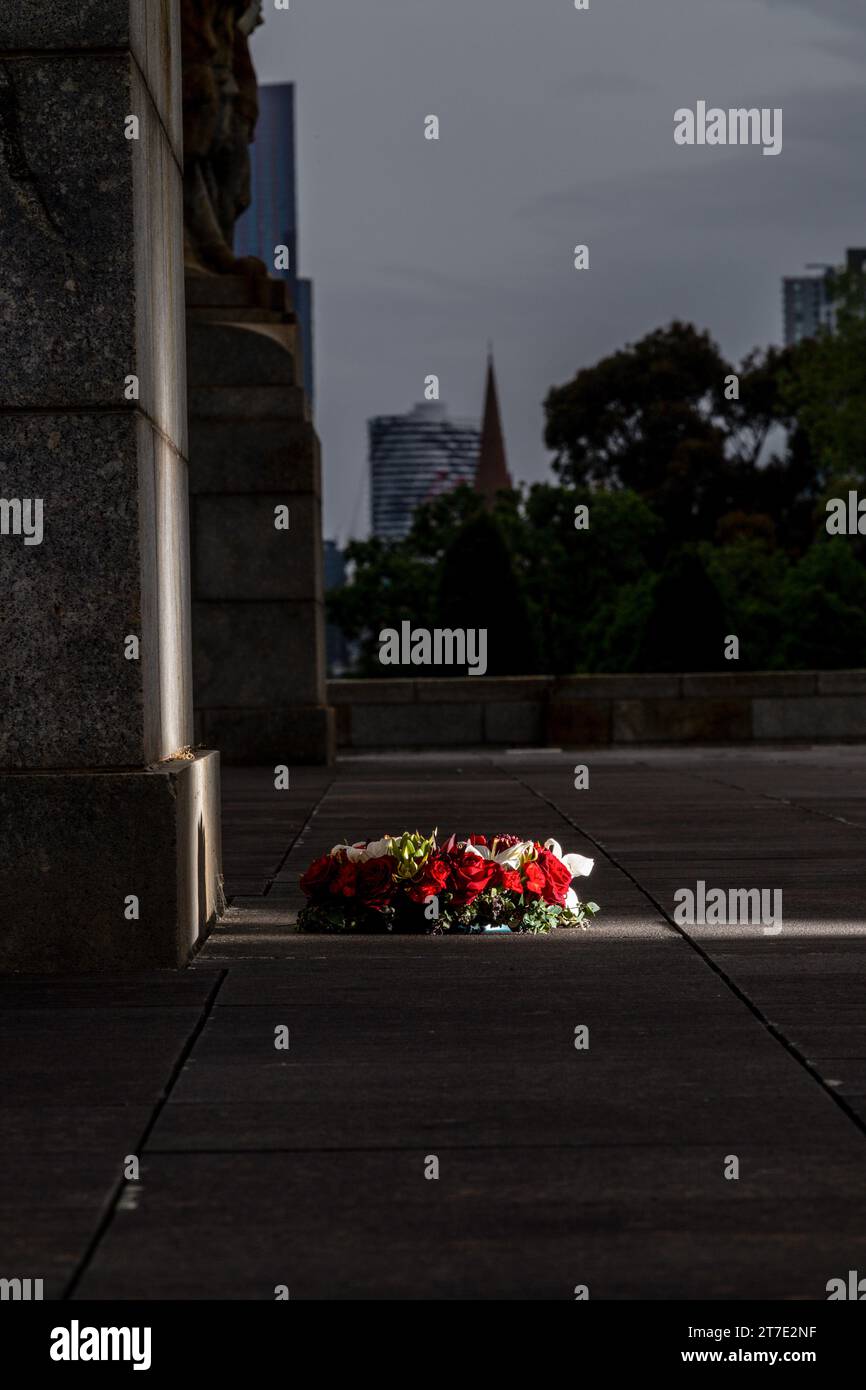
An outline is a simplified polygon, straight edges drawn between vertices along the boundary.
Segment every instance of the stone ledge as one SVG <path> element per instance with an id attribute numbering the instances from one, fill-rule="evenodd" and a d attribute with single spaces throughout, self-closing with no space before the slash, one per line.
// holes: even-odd
<path id="1" fill-rule="evenodd" d="M 653 698 L 677 698 L 681 693 L 681 683 L 684 678 L 677 674 L 658 673 L 638 674 L 584 674 L 555 678 L 552 695 L 554 700 L 590 699 L 589 700 L 648 697 Z"/>
<path id="2" fill-rule="evenodd" d="M 612 719 L 612 702 L 608 700 L 594 700 L 583 698 L 576 700 L 552 700 L 548 709 L 547 738 L 541 741 L 553 746 L 582 747 L 604 746 L 611 742 Z"/>
<path id="3" fill-rule="evenodd" d="M 327 684 L 328 702 L 333 705 L 415 703 L 414 681 L 396 678 L 392 679 L 357 679 L 329 680 Z"/>
<path id="4" fill-rule="evenodd" d="M 483 743 L 483 707 L 480 700 L 474 704 L 464 703 L 415 705 L 397 704 L 384 706 L 358 704 L 351 711 L 351 735 L 353 748 L 456 747 L 478 746 Z"/>
<path id="5" fill-rule="evenodd" d="M 209 308 L 255 307 L 279 314 L 292 314 L 292 308 L 288 281 L 270 276 L 219 275 L 186 271 L 185 280 L 185 295 L 187 306 L 192 309 Z"/>
<path id="6" fill-rule="evenodd" d="M 70 771 L 0 773 L 0 840 L 7 854 L 0 875 L 0 972 L 72 973 L 183 967 L 222 910 L 218 753 L 203 750 L 192 760 L 168 762 L 138 771 Z M 130 894 L 139 898 L 139 920 L 126 920 L 125 903 Z"/>
<path id="7" fill-rule="evenodd" d="M 329 680 L 328 699 L 338 712 L 338 746 L 345 748 L 425 747 L 464 746 L 473 738 L 479 746 L 602 746 L 614 744 L 776 741 L 866 738 L 866 690 L 866 671 L 705 673 L 493 678 L 448 677 L 415 679 L 389 678 Z"/>
<path id="8" fill-rule="evenodd" d="M 510 702 L 529 698 L 539 701 L 545 697 L 550 681 L 548 677 L 466 677 L 416 678 L 412 681 L 417 702 L 423 704 L 477 703 Z"/>
<path id="9" fill-rule="evenodd" d="M 739 697 L 794 697 L 815 695 L 818 687 L 819 673 L 811 672 L 696 673 L 682 675 L 682 694 L 686 697 L 712 697 L 725 699 Z"/>
<path id="10" fill-rule="evenodd" d="M 857 694 L 866 695 L 866 670 L 838 670 L 838 671 L 817 672 L 817 695 L 848 695 Z"/>
<path id="11" fill-rule="evenodd" d="M 860 696 L 817 696 L 799 699 L 756 699 L 752 706 L 753 738 L 766 740 L 813 739 L 866 739 L 866 701 Z"/>
<path id="12" fill-rule="evenodd" d="M 749 740 L 752 735 L 750 703 L 747 699 L 680 699 L 619 700 L 614 702 L 612 720 L 612 742 L 618 744 L 666 742 L 740 742 Z"/>
<path id="13" fill-rule="evenodd" d="M 545 708 L 543 702 L 526 700 L 493 700 L 483 705 L 483 740 L 485 744 L 509 746 L 537 746 L 545 740 Z"/>

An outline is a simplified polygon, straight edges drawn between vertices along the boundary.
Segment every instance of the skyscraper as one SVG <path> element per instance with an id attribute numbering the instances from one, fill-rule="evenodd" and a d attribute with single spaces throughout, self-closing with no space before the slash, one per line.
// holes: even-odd
<path id="1" fill-rule="evenodd" d="M 827 293 L 827 278 L 826 274 L 783 278 L 784 341 L 786 346 L 793 346 L 806 339 L 816 336 L 819 330 L 830 322 L 831 307 Z"/>
<path id="2" fill-rule="evenodd" d="M 449 420 L 444 405 L 435 401 L 417 404 L 407 415 L 377 416 L 368 422 L 370 449 L 372 531 L 375 536 L 387 540 L 401 539 L 408 533 L 416 507 L 462 483 L 474 485 L 479 457 L 480 433 L 476 425 Z"/>
<path id="3" fill-rule="evenodd" d="M 328 621 L 325 628 L 326 656 L 328 676 L 339 677 L 345 674 L 352 656 L 351 646 L 342 631 L 335 623 Z M 324 589 L 326 596 L 331 591 L 342 587 L 346 580 L 346 570 L 345 557 L 336 540 L 325 539 L 323 543 L 324 573 Z"/>
<path id="4" fill-rule="evenodd" d="M 311 281 L 298 276 L 298 258 L 295 91 L 293 82 L 259 87 L 259 119 L 251 152 L 251 205 L 236 225 L 235 248 L 237 255 L 255 255 L 267 264 L 269 273 L 290 283 L 293 303 L 302 331 L 305 391 L 312 407 L 314 395 L 313 289 Z M 275 249 L 284 245 L 288 251 L 288 268 L 275 269 Z"/>
<path id="5" fill-rule="evenodd" d="M 815 267 L 823 273 L 804 276 L 783 278 L 784 340 L 787 347 L 814 336 L 823 328 L 833 328 L 835 321 L 835 305 L 832 286 L 834 266 Z M 866 248 L 847 248 L 845 268 L 848 272 L 863 273 L 866 262 Z"/>

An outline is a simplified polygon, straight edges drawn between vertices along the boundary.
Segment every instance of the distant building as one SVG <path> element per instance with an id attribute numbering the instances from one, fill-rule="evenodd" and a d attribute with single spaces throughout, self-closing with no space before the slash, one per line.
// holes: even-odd
<path id="1" fill-rule="evenodd" d="M 290 283 L 293 303 L 302 330 L 305 390 L 312 408 L 314 397 L 313 287 L 311 281 L 298 276 L 298 248 L 296 154 L 295 89 L 292 82 L 259 87 L 260 114 L 254 142 L 251 147 L 251 205 L 236 224 L 235 250 L 238 255 L 254 255 L 263 260 L 272 276 L 285 279 Z M 275 269 L 275 249 L 278 245 L 288 247 L 288 269 Z"/>
<path id="2" fill-rule="evenodd" d="M 821 274 L 783 278 L 784 340 L 786 346 L 792 346 L 804 340 L 815 336 L 822 328 L 832 329 L 835 324 L 835 306 L 832 291 L 832 278 L 835 267 L 827 265 L 820 268 Z M 862 274 L 866 265 L 866 248 L 849 248 L 846 253 L 846 270 Z"/>
<path id="3" fill-rule="evenodd" d="M 491 505 L 498 491 L 512 486 L 507 464 L 492 353 L 488 358 L 484 408 L 481 431 L 473 423 L 450 421 L 444 406 L 438 403 L 420 403 L 407 415 L 375 417 L 369 421 L 372 528 L 374 536 L 389 540 L 402 539 L 409 531 L 416 508 L 464 483 L 474 487 Z"/>
<path id="4" fill-rule="evenodd" d="M 492 351 L 488 357 L 488 366 L 481 440 L 475 483 L 476 490 L 484 496 L 488 505 L 492 504 L 498 491 L 511 488 L 512 484 L 507 464 Z"/>
<path id="5" fill-rule="evenodd" d="M 784 340 L 786 346 L 793 346 L 806 339 L 814 337 L 821 328 L 829 325 L 831 308 L 828 300 L 826 275 L 787 277 L 783 278 Z"/>
<path id="6" fill-rule="evenodd" d="M 345 673 L 351 664 L 353 656 L 350 644 L 339 627 L 335 623 L 327 622 L 325 631 L 327 671 L 329 676 L 340 677 Z M 324 561 L 324 588 L 325 594 L 344 585 L 346 576 L 345 558 L 336 541 L 327 539 L 323 541 Z"/>
<path id="7" fill-rule="evenodd" d="M 368 421 L 370 453 L 372 531 L 374 536 L 387 540 L 400 540 L 409 532 L 416 507 L 463 483 L 474 484 L 479 457 L 480 433 L 476 425 L 450 420 L 442 403 L 426 402 L 417 405 L 408 414 L 376 417 Z"/>

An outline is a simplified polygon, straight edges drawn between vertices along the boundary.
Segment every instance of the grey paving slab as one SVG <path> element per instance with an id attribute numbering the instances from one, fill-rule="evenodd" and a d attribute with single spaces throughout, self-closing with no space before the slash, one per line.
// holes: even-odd
<path id="1" fill-rule="evenodd" d="M 293 1298 L 571 1298 L 579 1281 L 597 1298 L 824 1298 L 827 1280 L 866 1263 L 866 925 L 861 817 L 866 749 L 673 749 L 481 755 L 465 750 L 428 757 L 348 759 L 329 772 L 292 768 L 291 791 L 275 793 L 270 769 L 224 769 L 225 841 L 233 908 L 186 973 L 106 980 L 12 979 L 0 982 L 0 1248 L 59 1295 L 79 1270 L 78 1297 L 273 1298 L 275 1284 L 288 1284 Z M 598 861 L 585 889 L 604 909 L 589 931 L 546 938 L 321 938 L 294 933 L 298 873 L 333 843 L 407 825 L 552 835 Z M 655 906 L 698 877 L 725 887 L 777 882 L 786 892 L 782 936 L 672 927 Z M 115 1203 L 119 1161 L 147 1132 L 136 1202 Z M 590 792 L 573 790 L 574 762 L 591 766 Z M 274 1027 L 290 1027 L 289 1053 L 273 1048 Z M 440 1180 L 424 1180 L 424 1158 L 439 1155 Z M 576 1025 L 590 1027 L 590 1050 L 574 1050 Z M 740 1180 L 724 1181 L 723 1161 L 738 1156 Z M 103 1216 L 107 1223 L 89 1260 L 84 1256 Z"/>
<path id="2" fill-rule="evenodd" d="M 866 1056 L 856 1058 L 819 1056 L 815 1060 L 816 1065 L 820 1067 L 822 1075 L 828 1077 L 828 1084 L 838 1089 L 840 1093 L 848 1097 L 862 1097 L 866 1103 Z"/>
<path id="3" fill-rule="evenodd" d="M 515 1063 L 493 1066 L 474 1076 L 459 1065 L 420 1077 L 414 1067 L 397 1063 L 388 1068 L 364 1063 L 347 1075 L 340 1068 L 294 1069 L 280 1077 L 279 1092 L 264 1100 L 222 1098 L 172 1103 L 161 1112 L 146 1151 L 288 1151 L 405 1148 L 413 1145 L 499 1149 L 515 1145 L 576 1148 L 619 1143 L 627 1147 L 654 1144 L 696 1145 L 714 1143 L 736 1153 L 744 1143 L 795 1146 L 802 1140 L 804 1123 L 817 1128 L 846 1121 L 830 1111 L 834 1103 L 817 1087 L 794 1108 L 780 1103 L 764 1088 L 728 1090 L 729 1079 L 637 1088 L 616 1087 L 608 1072 L 591 1082 L 545 1065 Z"/>
<path id="4" fill-rule="evenodd" d="M 41 1106 L 54 1104 L 91 1106 L 156 1104 L 200 1017 L 200 1011 L 182 1008 L 46 1009 L 6 1007 L 0 1014 L 0 1095 L 6 1105 Z"/>
<path id="5" fill-rule="evenodd" d="M 846 1157 L 828 1165 L 817 1149 L 796 1168 L 788 1155 L 743 1153 L 739 1182 L 723 1180 L 724 1155 L 712 1147 L 684 1152 L 661 1148 L 572 1151 L 525 1149 L 441 1153 L 438 1180 L 426 1180 L 423 1145 L 414 1152 L 150 1156 L 144 1174 L 142 1199 L 137 1210 L 118 1214 L 78 1289 L 80 1298 L 273 1298 L 276 1284 L 288 1285 L 292 1298 L 569 1298 L 577 1283 L 586 1283 L 593 1297 L 822 1297 L 827 1280 L 866 1255 L 865 1205 L 839 1196 L 839 1189 L 854 1179 Z"/>
<path id="6" fill-rule="evenodd" d="M 35 1154 L 115 1155 L 130 1152 L 129 1146 L 143 1134 L 152 1114 L 152 1107 L 145 1105 L 68 1105 L 50 1102 L 62 1101 L 62 1097 L 53 1092 L 42 1095 L 41 1104 L 0 1104 L 0 1132 L 2 1136 L 2 1157 L 16 1156 L 22 1160 L 23 1171 L 16 1175 L 13 1170 L 10 1182 L 13 1191 L 20 1191 L 17 1181 L 29 1181 L 32 1174 L 24 1160 Z"/>
<path id="7" fill-rule="evenodd" d="M 220 974 L 216 967 L 200 969 L 197 973 L 164 970 L 132 975 L 63 977 L 45 976 L 0 977 L 0 1012 L 7 1007 L 65 1011 L 70 1009 L 109 1010 L 138 1008 L 203 1007 Z"/>

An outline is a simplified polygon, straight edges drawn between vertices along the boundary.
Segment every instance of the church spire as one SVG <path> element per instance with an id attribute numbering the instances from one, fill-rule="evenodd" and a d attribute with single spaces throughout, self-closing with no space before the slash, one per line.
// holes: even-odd
<path id="1" fill-rule="evenodd" d="M 492 345 L 488 345 L 487 379 L 483 422 L 479 456 L 475 481 L 475 490 L 483 495 L 488 506 L 492 505 L 497 492 L 502 489 L 511 489 L 512 483 L 507 467 L 494 364 L 493 360 Z"/>

